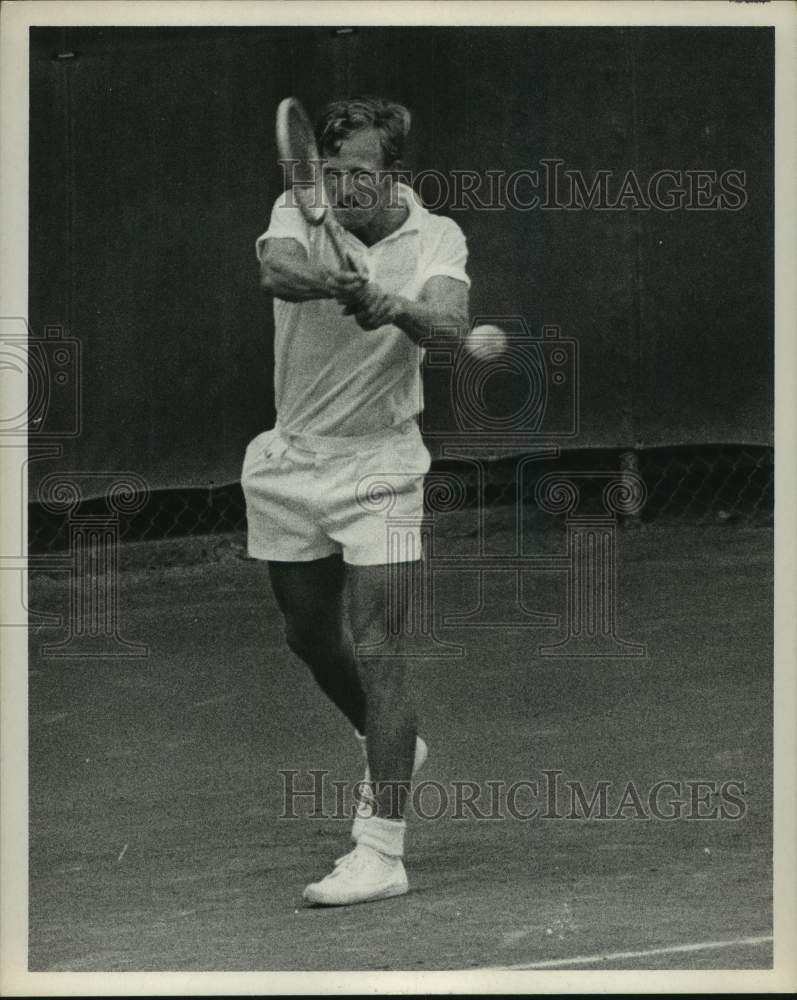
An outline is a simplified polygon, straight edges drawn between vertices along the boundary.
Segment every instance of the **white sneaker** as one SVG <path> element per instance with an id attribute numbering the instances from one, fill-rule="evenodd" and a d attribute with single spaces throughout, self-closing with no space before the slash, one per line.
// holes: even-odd
<path id="1" fill-rule="evenodd" d="M 349 905 L 388 898 L 405 894 L 408 890 L 407 876 L 401 858 L 388 856 L 367 845 L 360 844 L 337 862 L 331 873 L 318 882 L 309 885 L 304 889 L 303 898 L 308 904 L 331 906 Z"/>
<path id="2" fill-rule="evenodd" d="M 351 836 L 355 843 L 361 835 L 363 822 L 373 814 L 374 797 L 370 782 L 370 771 L 367 764 L 364 776 L 356 791 L 356 801 L 355 816 L 352 827 Z M 428 756 L 428 745 L 421 737 L 417 735 L 412 774 L 413 778 L 423 766 Z"/>

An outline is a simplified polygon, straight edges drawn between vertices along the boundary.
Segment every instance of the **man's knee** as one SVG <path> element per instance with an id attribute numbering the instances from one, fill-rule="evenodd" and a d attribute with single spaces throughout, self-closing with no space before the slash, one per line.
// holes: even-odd
<path id="1" fill-rule="evenodd" d="M 393 656 L 404 632 L 409 614 L 417 613 L 419 607 L 418 582 L 418 563 L 400 563 L 392 566 L 387 565 L 354 567 L 349 570 L 350 606 L 352 630 L 355 644 L 364 647 L 378 647 L 379 651 L 388 650 Z"/>
<path id="2" fill-rule="evenodd" d="M 380 622 L 373 622 L 363 626 L 353 628 L 352 635 L 355 655 L 357 660 L 374 668 L 391 664 L 398 665 L 401 652 L 401 645 L 400 636 Z"/>

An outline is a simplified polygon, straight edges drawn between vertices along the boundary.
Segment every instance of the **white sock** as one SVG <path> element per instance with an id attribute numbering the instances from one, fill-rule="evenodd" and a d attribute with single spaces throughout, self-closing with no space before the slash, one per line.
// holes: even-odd
<path id="1" fill-rule="evenodd" d="M 358 845 L 366 845 L 383 854 L 396 858 L 402 858 L 404 851 L 404 839 L 407 823 L 403 820 L 392 820 L 372 815 L 363 821 L 363 828 L 358 840 Z"/>

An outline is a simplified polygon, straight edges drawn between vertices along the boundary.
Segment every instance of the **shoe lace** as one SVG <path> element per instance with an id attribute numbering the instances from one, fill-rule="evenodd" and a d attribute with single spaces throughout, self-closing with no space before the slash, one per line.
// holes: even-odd
<path id="1" fill-rule="evenodd" d="M 355 859 L 355 855 L 357 852 L 357 845 L 352 850 L 338 858 L 334 862 L 335 868 L 347 867 L 351 867 Z"/>
<path id="2" fill-rule="evenodd" d="M 364 854 L 357 845 L 351 851 L 337 859 L 334 863 L 333 874 L 356 870 L 361 867 L 364 861 Z"/>

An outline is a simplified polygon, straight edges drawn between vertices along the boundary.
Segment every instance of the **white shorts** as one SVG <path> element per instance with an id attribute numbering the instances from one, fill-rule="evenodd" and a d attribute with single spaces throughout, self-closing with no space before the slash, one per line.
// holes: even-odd
<path id="1" fill-rule="evenodd" d="M 247 508 L 249 556 L 259 559 L 277 561 L 310 561 L 341 552 L 345 561 L 359 566 L 414 561 L 421 558 L 421 526 L 423 515 L 423 479 L 430 466 L 430 457 L 414 417 L 395 428 L 377 434 L 354 438 L 323 438 L 291 434 L 278 426 L 253 438 L 246 451 L 241 480 Z"/>

